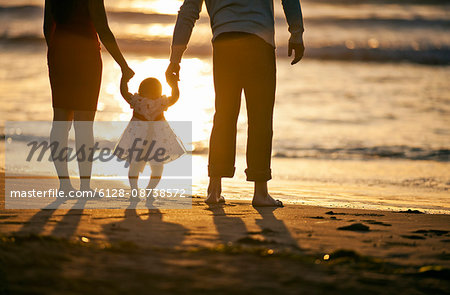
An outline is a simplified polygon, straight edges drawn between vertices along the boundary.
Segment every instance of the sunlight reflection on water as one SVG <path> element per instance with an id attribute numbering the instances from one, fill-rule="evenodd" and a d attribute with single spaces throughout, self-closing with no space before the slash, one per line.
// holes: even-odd
<path id="1" fill-rule="evenodd" d="M 154 0 L 150 1 L 146 0 L 107 0 L 105 5 L 112 6 L 116 9 L 120 9 L 124 10 L 135 9 L 144 12 L 149 13 L 172 14 L 176 14 L 183 1 L 177 0 Z"/>

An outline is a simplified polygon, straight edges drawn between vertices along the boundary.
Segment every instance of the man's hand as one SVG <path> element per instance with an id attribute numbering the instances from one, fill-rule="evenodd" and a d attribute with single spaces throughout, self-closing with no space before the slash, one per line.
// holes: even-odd
<path id="1" fill-rule="evenodd" d="M 178 81 L 179 79 L 174 75 L 166 75 L 166 79 L 168 84 L 171 88 L 177 88 L 178 86 Z"/>
<path id="2" fill-rule="evenodd" d="M 302 58 L 303 57 L 305 48 L 304 45 L 303 41 L 300 43 L 295 43 L 289 42 L 288 51 L 288 56 L 290 57 L 292 56 L 292 52 L 295 51 L 295 56 L 292 62 L 291 61 L 291 65 L 294 65 L 298 63 Z"/>
<path id="3" fill-rule="evenodd" d="M 179 77 L 180 65 L 177 63 L 173 63 L 171 62 L 168 67 L 165 74 L 166 75 L 166 79 L 169 85 L 175 81 L 176 82 L 180 80 Z"/>

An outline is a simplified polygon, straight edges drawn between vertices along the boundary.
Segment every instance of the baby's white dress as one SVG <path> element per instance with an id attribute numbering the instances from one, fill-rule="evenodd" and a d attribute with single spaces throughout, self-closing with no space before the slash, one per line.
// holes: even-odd
<path id="1" fill-rule="evenodd" d="M 129 101 L 131 106 L 134 110 L 134 115 L 121 136 L 115 148 L 114 154 L 119 158 L 131 162 L 141 162 L 141 173 L 147 162 L 153 165 L 161 165 L 173 161 L 177 159 L 186 153 L 186 149 L 181 141 L 174 132 L 168 123 L 161 114 L 168 109 L 169 99 L 165 96 L 155 99 L 144 98 L 135 93 Z M 163 148 L 164 154 L 152 159 L 151 159 L 157 150 Z M 136 140 L 136 142 L 133 154 L 130 156 L 129 152 Z M 142 149 L 141 155 L 137 155 L 136 149 Z"/>

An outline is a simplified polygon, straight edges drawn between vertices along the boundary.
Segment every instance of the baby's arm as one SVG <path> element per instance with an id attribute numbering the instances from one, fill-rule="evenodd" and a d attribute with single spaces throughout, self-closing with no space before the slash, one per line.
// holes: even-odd
<path id="1" fill-rule="evenodd" d="M 122 78 L 120 84 L 120 90 L 121 94 L 125 100 L 126 100 L 129 104 L 132 96 L 133 95 L 129 92 L 128 87 L 128 82 L 129 80 Z"/>
<path id="2" fill-rule="evenodd" d="M 172 93 L 168 100 L 169 101 L 168 106 L 171 106 L 177 102 L 179 98 L 180 93 L 179 91 L 178 82 L 176 78 L 174 78 L 168 80 L 169 85 L 172 89 Z"/>

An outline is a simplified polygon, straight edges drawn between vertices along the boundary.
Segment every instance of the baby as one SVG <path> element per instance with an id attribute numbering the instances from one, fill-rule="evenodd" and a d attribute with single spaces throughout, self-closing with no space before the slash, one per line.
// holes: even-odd
<path id="1" fill-rule="evenodd" d="M 171 106 L 176 103 L 179 97 L 179 91 L 177 77 L 169 77 L 168 82 L 172 89 L 172 93 L 171 97 L 162 96 L 162 87 L 160 82 L 155 78 L 148 78 L 142 81 L 137 94 L 131 94 L 128 90 L 128 80 L 122 79 L 120 87 L 121 93 L 124 98 L 134 110 L 132 118 L 122 135 L 115 149 L 114 153 L 120 158 L 127 161 L 130 165 L 128 174 L 131 190 L 137 190 L 139 174 L 144 170 L 146 164 L 149 164 L 151 171 L 151 176 L 148 184 L 147 189 L 154 189 L 160 181 L 163 170 L 164 164 L 174 160 L 185 154 L 186 150 L 182 143 L 171 128 L 165 119 L 164 112 Z M 147 157 L 156 151 L 158 151 L 158 156 Z"/>

